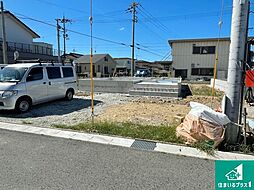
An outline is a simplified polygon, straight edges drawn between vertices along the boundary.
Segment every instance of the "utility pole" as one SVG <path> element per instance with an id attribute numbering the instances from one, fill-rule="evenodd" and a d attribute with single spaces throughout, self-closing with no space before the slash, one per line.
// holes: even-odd
<path id="1" fill-rule="evenodd" d="M 8 64 L 7 50 L 6 37 L 5 27 L 4 12 L 3 1 L 1 1 L 1 16 L 2 20 L 1 18 L 2 22 L 2 37 L 3 41 L 2 44 L 3 58 L 3 62 L 4 64 Z"/>
<path id="2" fill-rule="evenodd" d="M 68 38 L 68 34 L 66 34 L 66 23 L 70 23 L 73 22 L 69 19 L 66 19 L 64 15 L 62 19 L 57 19 L 58 21 L 59 22 L 63 24 L 62 30 L 63 28 L 63 41 L 64 39 L 63 44 L 64 42 L 63 46 L 64 44 L 64 59 L 66 55 L 66 39 Z"/>
<path id="3" fill-rule="evenodd" d="M 60 46 L 60 33 L 61 25 L 60 27 L 59 23 L 61 19 L 56 19 L 57 25 L 57 39 L 58 53 L 58 62 L 61 63 Z"/>
<path id="4" fill-rule="evenodd" d="M 248 16 L 249 12 L 248 10 L 249 0 L 233 0 L 233 11 L 232 15 L 231 34 L 231 39 L 229 59 L 228 74 L 228 80 L 227 78 L 228 88 L 226 94 L 226 114 L 232 122 L 238 123 L 238 117 L 239 119 L 240 94 L 242 83 L 242 78 L 243 66 L 245 58 L 246 37 L 247 31 Z"/>
<path id="5" fill-rule="evenodd" d="M 137 13 L 136 9 L 139 4 L 135 2 L 133 2 L 131 6 L 130 7 L 129 9 L 128 7 L 128 11 L 132 13 L 132 46 L 131 44 L 132 50 L 132 57 L 131 70 L 131 74 L 132 78 L 134 76 L 135 68 L 135 63 L 134 59 L 135 53 L 135 24 L 137 23 L 137 19 L 138 19 L 136 15 Z"/>
<path id="6" fill-rule="evenodd" d="M 246 37 L 245 54 L 244 52 L 245 56 L 244 63 L 242 66 L 243 67 L 242 70 L 242 84 L 240 94 L 240 100 L 239 117 L 238 124 L 242 124 L 243 107 L 244 97 L 245 82 L 246 76 L 245 78 L 246 74 L 246 66 L 249 62 L 249 58 L 248 54 L 249 56 L 250 47 L 250 43 L 248 39 L 249 24 L 250 8 L 250 2 L 248 2 L 248 8 L 247 23 L 247 27 L 246 34 L 245 39 Z"/>
<path id="7" fill-rule="evenodd" d="M 92 10 L 93 4 L 92 0 L 90 0 L 90 15 L 89 19 L 90 23 L 90 81 L 91 97 L 91 111 L 92 121 L 92 125 L 94 125 L 94 87 L 93 72 L 94 72 L 93 69 L 93 14 Z"/>

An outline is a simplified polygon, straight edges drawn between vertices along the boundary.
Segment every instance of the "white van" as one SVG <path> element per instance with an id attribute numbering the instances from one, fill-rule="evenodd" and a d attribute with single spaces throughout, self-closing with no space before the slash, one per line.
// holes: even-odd
<path id="1" fill-rule="evenodd" d="M 33 105 L 50 101 L 63 98 L 67 100 L 72 100 L 74 95 L 77 88 L 77 80 L 74 66 L 70 64 L 65 65 L 57 63 L 24 63 L 20 64 L 15 64 L 9 65 L 0 70 L 0 110 L 11 110 L 15 109 L 19 112 L 27 112 L 31 107 Z"/>

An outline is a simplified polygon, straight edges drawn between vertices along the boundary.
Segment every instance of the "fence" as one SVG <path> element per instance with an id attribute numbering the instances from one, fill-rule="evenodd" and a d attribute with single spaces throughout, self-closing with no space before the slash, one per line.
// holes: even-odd
<path id="1" fill-rule="evenodd" d="M 58 55 L 58 51 L 55 49 L 48 47 L 38 45 L 30 44 L 19 43 L 11 42 L 7 42 L 7 51 L 10 52 L 10 51 L 12 52 L 16 51 L 24 53 L 40 54 L 43 55 L 57 56 Z M 2 50 L 2 43 L 0 40 L 0 50 Z M 63 51 L 61 51 L 60 54 L 63 55 Z"/>

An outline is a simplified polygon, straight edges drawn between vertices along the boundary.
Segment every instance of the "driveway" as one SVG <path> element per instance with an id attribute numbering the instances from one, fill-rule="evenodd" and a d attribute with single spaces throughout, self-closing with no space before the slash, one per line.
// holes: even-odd
<path id="1" fill-rule="evenodd" d="M 91 107 L 90 109 L 91 103 L 90 96 L 75 96 L 73 100 L 71 101 L 60 100 L 34 106 L 32 108 L 28 113 L 20 114 L 16 113 L 13 111 L 0 110 L 0 122 L 9 122 L 21 124 L 33 124 L 34 126 L 49 127 L 55 124 L 60 124 L 73 125 L 81 123 L 91 118 Z M 117 94 L 96 94 L 94 104 L 95 102 L 95 115 L 101 114 L 105 108 L 112 105 L 119 104 L 128 100 L 132 98 L 125 95 Z"/>

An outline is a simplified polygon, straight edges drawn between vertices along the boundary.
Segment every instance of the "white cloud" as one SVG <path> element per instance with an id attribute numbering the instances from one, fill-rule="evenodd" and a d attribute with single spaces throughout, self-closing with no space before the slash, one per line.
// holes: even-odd
<path id="1" fill-rule="evenodd" d="M 123 27 L 118 30 L 122 31 L 126 29 L 125 28 Z"/>

